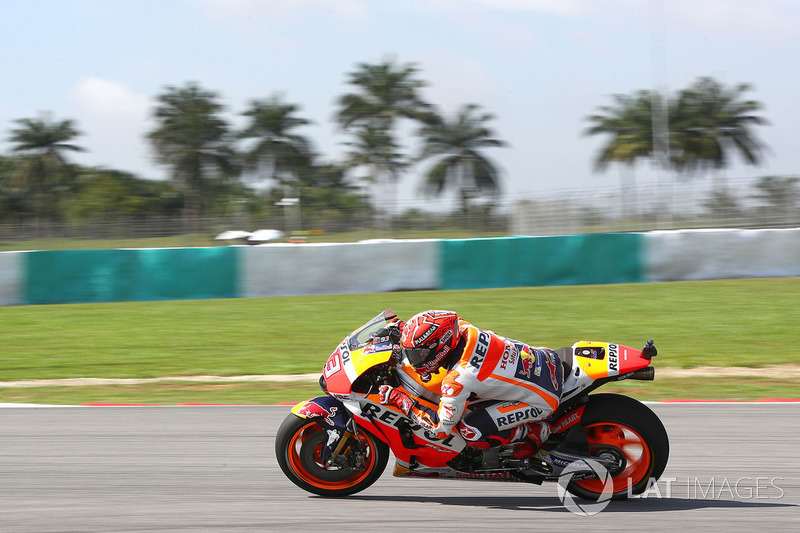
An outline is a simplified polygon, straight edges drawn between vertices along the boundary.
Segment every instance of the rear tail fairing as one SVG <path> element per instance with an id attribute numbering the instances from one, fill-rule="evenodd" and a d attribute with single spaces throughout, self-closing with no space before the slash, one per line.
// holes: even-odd
<path id="1" fill-rule="evenodd" d="M 580 341 L 571 346 L 556 350 L 564 366 L 564 381 L 561 401 L 562 407 L 570 407 L 574 400 L 606 383 L 626 379 L 637 379 L 652 380 L 654 375 L 654 369 L 650 367 L 651 359 L 643 351 L 626 346 L 612 343 Z"/>

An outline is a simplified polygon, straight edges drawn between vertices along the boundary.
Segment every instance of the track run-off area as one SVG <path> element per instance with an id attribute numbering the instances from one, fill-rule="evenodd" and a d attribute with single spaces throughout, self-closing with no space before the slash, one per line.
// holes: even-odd
<path id="1" fill-rule="evenodd" d="M 713 529 L 731 531 L 795 531 L 800 523 L 800 456 L 797 452 L 797 439 L 800 434 L 800 403 L 657 403 L 648 405 L 662 418 L 671 440 L 671 458 L 662 479 L 643 498 L 611 503 L 595 516 L 579 516 L 568 511 L 559 499 L 556 485 L 392 478 L 390 465 L 384 476 L 364 492 L 344 499 L 325 499 L 303 492 L 288 481 L 278 467 L 273 450 L 275 432 L 290 409 L 286 406 L 116 407 L 0 408 L 0 469 L 4 489 L 0 493 L 0 532 L 28 532 L 293 531 L 553 531 L 577 528 L 604 531 L 652 531 Z"/>

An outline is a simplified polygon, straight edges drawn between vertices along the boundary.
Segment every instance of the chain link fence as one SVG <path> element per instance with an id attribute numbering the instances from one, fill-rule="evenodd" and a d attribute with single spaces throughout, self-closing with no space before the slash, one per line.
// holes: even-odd
<path id="1" fill-rule="evenodd" d="M 434 208 L 429 201 L 397 202 L 390 210 L 394 215 L 372 209 L 344 211 L 304 210 L 301 204 L 276 208 L 268 214 L 252 215 L 244 213 L 228 216 L 194 218 L 174 217 L 122 218 L 57 222 L 44 220 L 0 221 L 0 250 L 48 248 L 202 246 L 229 244 L 215 239 L 218 234 L 231 230 L 277 229 L 284 233 L 287 241 L 351 241 L 386 238 L 461 238 L 512 235 L 556 235 L 698 228 L 755 228 L 800 226 L 800 211 L 796 198 L 773 199 L 769 204 L 756 196 L 753 179 L 727 182 L 721 190 L 715 190 L 707 184 L 673 182 L 666 185 L 648 184 L 635 187 L 590 188 L 510 195 L 497 198 L 493 205 L 475 205 L 465 211 L 452 204 L 443 209 L 441 202 Z"/>

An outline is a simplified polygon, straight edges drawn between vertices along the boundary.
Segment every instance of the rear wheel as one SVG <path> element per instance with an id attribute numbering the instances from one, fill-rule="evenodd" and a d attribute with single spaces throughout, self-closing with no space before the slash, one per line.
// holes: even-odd
<path id="1" fill-rule="evenodd" d="M 307 491 L 318 495 L 331 497 L 346 496 L 364 490 L 378 479 L 386 467 L 389 456 L 389 447 L 365 431 L 360 431 L 358 437 L 351 437 L 352 441 L 348 445 L 360 448 L 354 452 L 361 455 L 359 468 L 354 469 L 342 467 L 328 466 L 321 461 L 321 453 L 328 439 L 328 434 L 322 427 L 311 419 L 301 418 L 291 414 L 283 422 L 276 436 L 275 449 L 278 462 L 283 472 L 293 483 Z"/>
<path id="2" fill-rule="evenodd" d="M 612 394 L 592 394 L 582 417 L 582 426 L 588 442 L 591 455 L 606 460 L 614 460 L 618 466 L 609 470 L 613 490 L 611 499 L 623 499 L 629 496 L 643 493 L 664 471 L 669 457 L 669 442 L 665 428 L 657 416 L 648 407 L 629 397 Z M 573 494 L 581 498 L 597 501 L 604 489 L 606 482 L 599 479 L 571 480 L 567 488 Z"/>

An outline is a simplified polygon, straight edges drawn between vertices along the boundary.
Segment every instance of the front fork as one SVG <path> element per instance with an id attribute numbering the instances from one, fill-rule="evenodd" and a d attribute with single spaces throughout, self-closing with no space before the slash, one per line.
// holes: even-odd
<path id="1" fill-rule="evenodd" d="M 358 428 L 353 418 L 350 418 L 345 429 L 338 438 L 338 442 L 329 440 L 326 446 L 329 454 L 326 461 L 326 467 L 334 466 L 351 470 L 362 471 L 366 464 L 366 459 L 358 432 Z M 321 459 L 325 460 L 322 456 Z"/>

